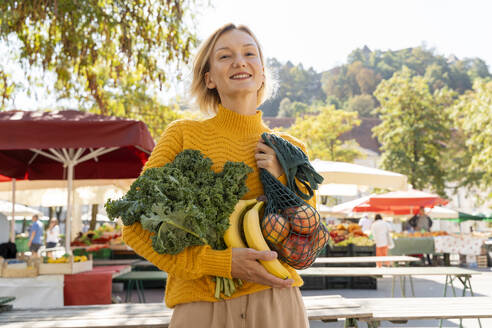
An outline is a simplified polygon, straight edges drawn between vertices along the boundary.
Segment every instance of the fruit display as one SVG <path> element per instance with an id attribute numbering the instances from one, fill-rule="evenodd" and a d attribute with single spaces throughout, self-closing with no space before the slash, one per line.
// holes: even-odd
<path id="1" fill-rule="evenodd" d="M 53 264 L 54 263 L 69 263 L 70 261 L 70 257 L 68 254 L 64 254 L 64 255 L 58 258 L 44 257 L 43 258 L 43 263 Z M 83 262 L 88 261 L 88 258 L 84 255 L 82 256 L 73 256 L 73 262 Z"/>
<path id="2" fill-rule="evenodd" d="M 114 227 L 111 225 L 106 223 L 94 230 L 95 231 L 90 230 L 83 234 L 77 237 L 71 244 L 71 246 L 88 246 L 96 244 L 109 244 L 107 243 L 115 244 L 114 240 L 119 240 L 121 243 L 121 232 L 119 227 Z"/>
<path id="3" fill-rule="evenodd" d="M 371 246 L 375 243 L 362 231 L 362 226 L 352 223 L 347 225 L 345 224 L 332 225 L 328 226 L 329 233 L 334 246 L 346 246 L 352 244 L 359 246 Z"/>

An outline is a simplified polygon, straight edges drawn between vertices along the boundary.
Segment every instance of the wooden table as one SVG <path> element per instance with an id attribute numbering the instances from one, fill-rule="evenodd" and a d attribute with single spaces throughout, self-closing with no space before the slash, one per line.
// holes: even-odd
<path id="1" fill-rule="evenodd" d="M 127 303 L 125 304 L 99 305 L 85 306 L 74 306 L 45 310 L 41 309 L 35 310 L 31 309 L 27 311 L 21 310 L 14 310 L 0 314 L 0 327 L 5 328 L 19 328 L 23 327 L 38 328 L 58 327 L 71 328 L 122 328 L 131 327 L 160 328 L 168 326 L 172 315 L 172 310 L 167 308 L 161 303 L 149 303 L 143 304 Z M 371 313 L 355 302 L 337 295 L 315 296 L 303 297 L 309 320 L 316 320 L 331 321 L 350 318 L 365 320 L 371 318 Z"/>
<path id="2" fill-rule="evenodd" d="M 400 285 L 402 294 L 405 298 L 405 278 L 409 276 L 409 280 L 413 296 L 415 296 L 413 285 L 412 276 L 433 275 L 446 276 L 444 292 L 444 296 L 446 296 L 448 285 L 452 288 L 454 296 L 456 295 L 453 283 L 457 278 L 463 285 L 463 297 L 468 289 L 473 297 L 473 291 L 471 285 L 470 279 L 472 275 L 481 274 L 481 272 L 457 267 L 383 267 L 379 268 L 373 267 L 311 267 L 304 270 L 297 270 L 301 276 L 323 276 L 327 277 L 340 276 L 370 276 L 378 278 L 384 275 L 389 275 L 393 277 L 392 292 L 392 298 L 394 294 L 395 277 L 403 278 L 403 282 L 400 278 Z"/>
<path id="3" fill-rule="evenodd" d="M 442 319 L 460 319 L 460 328 L 462 325 L 462 319 L 469 318 L 478 318 L 481 327 L 480 318 L 492 318 L 492 298 L 488 297 L 469 297 L 465 298 L 459 297 L 427 297 L 423 298 L 366 298 L 362 299 L 356 298 L 350 300 L 372 313 L 372 317 L 360 320 L 367 321 L 368 327 L 378 327 L 380 321 L 391 321 L 395 323 L 402 323 L 408 320 L 419 320 L 440 319 L 442 324 Z"/>
<path id="4" fill-rule="evenodd" d="M 417 257 L 405 256 L 363 256 L 359 257 L 355 256 L 353 257 L 319 257 L 315 260 L 314 264 L 348 264 L 365 263 L 388 262 L 407 262 L 405 263 L 413 262 L 417 262 L 421 260 Z"/>
<path id="5" fill-rule="evenodd" d="M 125 302 L 131 301 L 131 296 L 134 286 L 140 303 L 146 303 L 145 299 L 143 281 L 162 281 L 167 279 L 167 274 L 162 271 L 133 271 L 117 276 L 119 277 L 114 278 L 114 281 L 124 282 L 128 282 L 126 293 Z"/>

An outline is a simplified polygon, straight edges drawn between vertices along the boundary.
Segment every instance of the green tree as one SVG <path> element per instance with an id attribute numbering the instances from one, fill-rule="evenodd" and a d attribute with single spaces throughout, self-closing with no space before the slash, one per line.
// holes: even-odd
<path id="1" fill-rule="evenodd" d="M 292 102 L 298 102 L 310 105 L 317 101 L 323 101 L 325 97 L 321 88 L 321 75 L 312 68 L 306 69 L 301 64 L 295 65 L 290 62 L 283 64 L 274 58 L 268 58 L 267 63 L 268 67 L 272 70 L 277 81 L 278 87 L 274 95 L 263 104 L 260 108 L 266 116 L 277 116 L 280 108 L 280 103 L 284 98 L 288 98 Z"/>
<path id="2" fill-rule="evenodd" d="M 355 158 L 361 157 L 362 153 L 357 149 L 358 145 L 356 141 L 352 139 L 345 141 L 340 140 L 340 136 L 346 132 L 350 131 L 354 126 L 358 126 L 361 122 L 357 118 L 357 113 L 338 110 L 333 106 L 321 106 L 313 109 L 318 114 L 301 116 L 297 118 L 295 124 L 290 127 L 287 132 L 305 142 L 310 158 L 314 159 L 316 158 L 326 160 L 336 161 L 353 162 Z"/>
<path id="3" fill-rule="evenodd" d="M 0 70 L 0 110 L 5 108 L 6 107 L 6 103 L 10 98 L 12 94 L 16 87 L 15 83 L 12 82 L 9 74 L 8 74 L 1 69 Z"/>
<path id="4" fill-rule="evenodd" d="M 183 0 L 168 1 L 164 0 L 145 1 L 131 0 L 87 0 L 83 1 L 67 0 L 50 0 L 28 1 L 5 0 L 0 3 L 0 37 L 6 42 L 14 34 L 21 43 L 19 60 L 28 64 L 26 71 L 29 75 L 29 67 L 37 66 L 56 73 L 56 82 L 55 86 L 61 97 L 84 97 L 86 93 L 93 98 L 101 113 L 107 114 L 111 113 L 110 98 L 104 94 L 112 91 L 108 86 L 115 88 L 121 87 L 119 81 L 126 76 L 139 75 L 144 83 L 151 87 L 153 82 L 161 86 L 167 81 L 169 64 L 189 61 L 190 53 L 197 40 L 185 23 L 194 2 Z"/>
<path id="5" fill-rule="evenodd" d="M 285 98 L 280 102 L 279 111 L 276 117 L 295 117 L 299 115 L 305 114 L 309 109 L 309 105 L 300 102 L 294 101 L 296 102 L 291 102 L 289 98 Z"/>
<path id="6" fill-rule="evenodd" d="M 441 195 L 444 195 L 446 176 L 447 171 L 443 157 L 446 151 L 446 145 L 449 141 L 451 136 L 451 119 L 446 109 L 453 101 L 453 93 L 445 89 L 438 90 L 433 94 L 429 93 L 428 80 L 420 76 L 413 76 L 410 70 L 404 66 L 401 72 L 396 73 L 391 79 L 381 82 L 374 94 L 380 103 L 376 111 L 383 122 L 372 130 L 381 144 L 382 155 L 381 164 L 383 168 L 407 175 L 410 183 L 415 189 L 421 189 L 430 188 Z"/>
<path id="7" fill-rule="evenodd" d="M 456 104 L 452 108 L 452 115 L 456 129 L 456 134 L 463 137 L 459 139 L 462 142 L 454 148 L 459 150 L 455 156 L 454 167 L 456 172 L 455 176 L 460 185 L 471 187 L 476 186 L 486 190 L 492 188 L 492 82 L 484 80 L 476 80 L 473 86 L 473 91 L 470 91 L 461 96 Z"/>
<path id="8" fill-rule="evenodd" d="M 376 107 L 376 102 L 372 96 L 367 94 L 359 95 L 353 97 L 348 100 L 346 108 L 349 111 L 357 112 L 360 117 L 370 117 L 374 116 L 373 111 Z"/>

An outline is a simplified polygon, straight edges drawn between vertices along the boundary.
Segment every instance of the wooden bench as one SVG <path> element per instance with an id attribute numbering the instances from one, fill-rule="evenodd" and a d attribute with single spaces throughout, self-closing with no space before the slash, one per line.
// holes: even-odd
<path id="1" fill-rule="evenodd" d="M 19 328 L 23 327 L 36 328 L 60 327 L 69 328 L 126 328 L 135 327 L 154 328 L 168 327 L 173 310 L 167 308 L 161 303 L 149 303 L 145 304 L 133 303 L 122 304 L 82 306 L 74 306 L 52 309 L 42 309 L 14 310 L 0 314 L 0 327 L 5 328 Z M 304 298 L 309 320 L 316 320 L 334 321 L 347 318 L 362 319 L 369 318 L 371 314 L 356 303 L 337 295 L 313 296 Z"/>
<path id="2" fill-rule="evenodd" d="M 326 296 L 307 296 L 303 297 L 309 320 L 335 321 L 339 319 L 345 319 L 346 327 L 355 327 L 358 321 L 366 321 L 369 327 L 378 327 L 380 322 L 385 320 L 402 323 L 408 320 L 465 318 L 492 318 L 492 298 L 486 297 L 426 298 L 359 298 L 349 299 L 336 295 Z M 75 306 L 53 309 L 44 309 L 12 310 L 0 314 L 0 326 L 4 328 L 19 328 L 23 327 L 38 328 L 58 327 L 71 328 L 128 328 L 132 327 L 155 328 L 168 327 L 172 314 L 172 310 L 167 308 L 162 303 L 130 304 L 123 304 L 80 306 Z"/>

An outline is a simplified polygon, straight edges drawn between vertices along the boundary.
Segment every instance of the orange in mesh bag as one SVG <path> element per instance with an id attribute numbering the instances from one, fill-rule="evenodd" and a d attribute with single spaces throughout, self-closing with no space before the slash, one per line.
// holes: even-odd
<path id="1" fill-rule="evenodd" d="M 287 177 L 287 187 L 281 183 L 267 171 L 263 169 L 260 170 L 260 179 L 264 188 L 266 199 L 266 205 L 261 222 L 262 233 L 270 247 L 279 253 L 279 258 L 294 268 L 301 269 L 309 267 L 324 248 L 328 242 L 329 234 L 325 226 L 321 222 L 319 213 L 303 199 L 309 200 L 314 194 L 313 189 L 316 190 L 318 185 L 323 179 L 311 166 L 306 155 L 300 148 L 277 136 L 264 133 L 262 137 L 266 144 L 274 149 Z M 301 183 L 308 193 L 303 193 L 296 182 Z"/>

